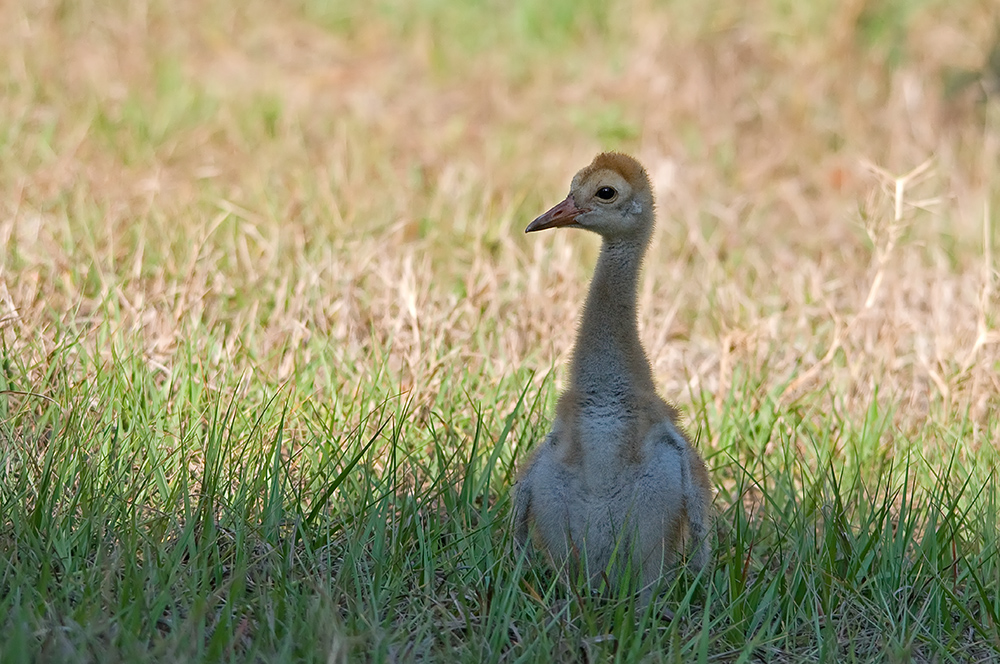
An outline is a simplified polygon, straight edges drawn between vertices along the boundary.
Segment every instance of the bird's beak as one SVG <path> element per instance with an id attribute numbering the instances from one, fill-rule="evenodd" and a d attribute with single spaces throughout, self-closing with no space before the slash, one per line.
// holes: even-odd
<path id="1" fill-rule="evenodd" d="M 568 226 L 574 224 L 577 217 L 581 214 L 586 211 L 577 207 L 571 195 L 563 201 L 532 221 L 525 229 L 526 233 L 552 228 Z"/>

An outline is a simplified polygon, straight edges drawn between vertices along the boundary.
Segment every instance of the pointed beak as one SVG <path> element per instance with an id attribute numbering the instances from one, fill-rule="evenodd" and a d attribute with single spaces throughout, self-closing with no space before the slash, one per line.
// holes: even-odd
<path id="1" fill-rule="evenodd" d="M 574 224 L 577 217 L 581 214 L 586 211 L 577 207 L 571 195 L 564 200 L 534 220 L 526 227 L 525 232 L 526 233 L 559 227 L 569 226 Z"/>

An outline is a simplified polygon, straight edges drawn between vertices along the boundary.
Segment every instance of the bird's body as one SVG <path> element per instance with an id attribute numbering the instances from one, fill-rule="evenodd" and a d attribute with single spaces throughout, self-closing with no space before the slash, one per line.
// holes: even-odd
<path id="1" fill-rule="evenodd" d="M 559 567 L 580 569 L 592 580 L 606 576 L 617 588 L 630 573 L 648 590 L 674 561 L 685 533 L 694 544 L 691 564 L 700 568 L 708 561 L 707 525 L 711 490 L 704 462 L 680 428 L 677 411 L 657 395 L 651 369 L 637 332 L 637 279 L 653 225 L 653 198 L 647 175 L 639 163 L 626 155 L 604 152 L 574 178 L 568 198 L 528 226 L 527 232 L 564 225 L 590 229 L 603 236 L 603 245 L 584 310 L 573 355 L 569 389 L 560 397 L 552 430 L 523 471 L 515 491 L 515 536 L 524 544 L 533 525 L 537 540 Z"/>

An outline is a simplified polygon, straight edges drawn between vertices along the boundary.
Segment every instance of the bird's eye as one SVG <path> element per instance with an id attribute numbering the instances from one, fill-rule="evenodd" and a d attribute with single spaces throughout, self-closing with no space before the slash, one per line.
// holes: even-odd
<path id="1" fill-rule="evenodd" d="M 613 188 L 609 186 L 604 186 L 597 190 L 596 195 L 599 199 L 606 201 L 610 201 L 617 195 L 617 191 Z"/>

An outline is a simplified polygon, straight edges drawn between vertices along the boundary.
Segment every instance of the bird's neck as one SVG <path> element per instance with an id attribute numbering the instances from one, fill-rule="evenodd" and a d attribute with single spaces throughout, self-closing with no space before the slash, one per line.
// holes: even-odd
<path id="1" fill-rule="evenodd" d="M 642 259 L 647 243 L 641 240 L 604 240 L 583 313 L 572 361 L 572 385 L 577 394 L 588 402 L 608 404 L 625 399 L 639 391 L 654 390 L 651 370 L 639 337 L 637 322 L 637 288 Z"/>

